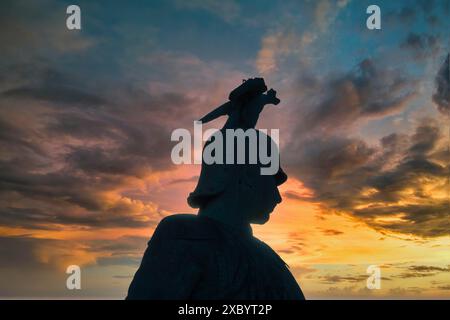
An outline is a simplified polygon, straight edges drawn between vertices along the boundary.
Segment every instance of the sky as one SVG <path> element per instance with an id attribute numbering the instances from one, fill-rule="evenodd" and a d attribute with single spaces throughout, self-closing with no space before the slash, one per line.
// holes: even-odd
<path id="1" fill-rule="evenodd" d="M 450 1 L 362 1 L 340 0 L 295 1 L 175 0 L 151 1 L 3 1 L 0 8 L 0 298 L 104 298 L 123 299 L 153 230 L 163 217 L 176 213 L 196 213 L 187 205 L 186 196 L 194 189 L 200 169 L 198 165 L 174 165 L 169 156 L 175 143 L 170 140 L 171 132 L 179 127 L 193 131 L 193 122 L 227 100 L 229 92 L 248 77 L 263 76 L 269 88 L 277 90 L 281 103 L 262 112 L 258 128 L 280 129 L 281 163 L 290 179 L 280 189 L 283 199 L 266 225 L 252 227 L 256 236 L 270 245 L 286 261 L 308 299 L 450 298 L 449 76 L 444 63 L 449 50 Z M 81 9 L 82 30 L 66 29 L 66 7 L 76 3 Z M 66 267 L 77 264 L 81 269 L 81 290 L 66 289 Z M 381 30 L 368 30 L 366 8 L 373 3 L 381 8 Z M 376 264 L 381 270 L 381 289 L 368 290 L 366 268 Z M 208 124 L 208 128 L 221 128 L 224 118 Z"/>

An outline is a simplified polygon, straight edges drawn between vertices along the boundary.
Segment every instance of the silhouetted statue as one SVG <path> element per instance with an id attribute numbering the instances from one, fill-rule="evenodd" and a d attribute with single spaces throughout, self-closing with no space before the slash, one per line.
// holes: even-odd
<path id="1" fill-rule="evenodd" d="M 246 164 L 207 164 L 203 161 L 199 181 L 196 188 L 188 197 L 189 206 L 199 208 L 198 215 L 188 214 L 179 214 L 166 217 L 159 224 L 150 240 L 140 266 L 129 288 L 127 299 L 304 299 L 303 293 L 285 263 L 269 246 L 252 235 L 251 223 L 262 224 L 268 221 L 271 213 L 282 199 L 277 187 L 288 179 L 280 166 L 275 175 L 261 175 L 261 168 L 265 166 L 259 161 L 253 164 L 246 160 Z M 265 101 L 279 102 L 274 92 L 266 94 L 263 86 L 253 92 L 244 91 L 248 96 L 239 101 L 240 116 L 233 119 L 233 111 L 229 115 L 230 126 L 240 125 L 254 127 Z M 275 152 L 278 157 L 278 148 L 271 138 L 256 130 L 258 136 L 262 135 L 269 141 L 268 152 Z M 252 107 L 256 107 L 256 112 L 249 112 L 250 117 L 244 116 Z M 218 116 L 208 116 L 207 120 L 211 120 Z M 249 140 L 244 146 L 249 150 Z M 226 130 L 226 125 L 220 132 Z M 206 147 L 212 140 L 206 143 Z"/>

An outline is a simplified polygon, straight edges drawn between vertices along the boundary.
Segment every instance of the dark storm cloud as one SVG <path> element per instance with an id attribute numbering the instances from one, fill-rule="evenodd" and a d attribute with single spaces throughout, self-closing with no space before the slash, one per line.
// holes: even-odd
<path id="1" fill-rule="evenodd" d="M 449 63 L 450 55 L 447 55 L 446 59 L 439 70 L 437 74 L 435 79 L 436 89 L 435 93 L 433 96 L 433 101 L 437 106 L 439 111 L 445 115 L 450 116 L 450 65 Z"/>
<path id="2" fill-rule="evenodd" d="M 75 167 L 80 169 L 89 174 L 103 174 L 120 175 L 140 177 L 145 175 L 146 171 L 150 171 L 150 163 L 146 169 L 145 165 L 146 163 L 145 158 L 136 156 L 125 155 L 118 150 L 105 150 L 99 147 L 94 147 L 92 148 L 76 148 L 68 154 L 67 161 Z"/>
<path id="3" fill-rule="evenodd" d="M 398 71 L 380 67 L 377 62 L 370 59 L 365 59 L 354 70 L 346 74 L 331 78 L 315 86 L 320 88 L 320 102 L 306 110 L 301 125 L 297 128 L 302 131 L 298 134 L 312 130 L 332 131 L 353 124 L 357 119 L 380 117 L 397 112 L 402 109 L 409 100 L 414 96 L 416 83 Z M 300 86 L 304 81 L 300 80 Z"/>
<path id="4" fill-rule="evenodd" d="M 30 156 L 35 156 L 37 157 L 45 155 L 45 150 L 39 145 L 34 143 L 33 137 L 30 137 L 26 129 L 22 127 L 12 124 L 5 120 L 0 118 L 0 144 L 4 150 L 7 150 L 11 153 L 20 153 L 23 157 Z M 22 159 L 16 159 L 20 161 Z"/>
<path id="5" fill-rule="evenodd" d="M 439 52 L 441 48 L 441 45 L 439 37 L 435 35 L 425 34 L 409 33 L 406 39 L 401 43 L 401 47 L 411 50 L 411 51 L 416 59 L 421 59 L 431 57 L 435 57 Z"/>
<path id="6" fill-rule="evenodd" d="M 412 138 L 411 145 L 408 151 L 408 156 L 416 159 L 428 154 L 435 148 L 438 141 L 440 137 L 440 129 L 436 124 L 430 123 L 426 123 L 417 127 L 415 132 Z"/>
<path id="7" fill-rule="evenodd" d="M 317 201 L 327 201 L 339 207 L 348 207 L 355 192 L 359 187 L 364 176 L 364 166 L 369 160 L 375 151 L 362 141 L 357 139 L 331 137 L 327 137 L 322 139 L 318 138 L 304 140 L 298 144 L 298 148 L 295 153 L 285 155 L 287 163 L 290 167 L 290 172 L 299 177 L 306 186 L 314 191 L 314 197 L 310 200 Z M 342 189 L 342 183 L 344 179 L 347 183 L 346 187 Z M 354 172 L 359 169 L 362 172 Z"/>
<path id="8" fill-rule="evenodd" d="M 20 227 L 29 229 L 48 230 L 60 230 L 61 226 L 76 226 L 94 228 L 139 228 L 154 225 L 158 222 L 158 216 L 152 212 L 131 214 L 132 208 L 128 208 L 124 206 L 122 212 L 114 213 L 117 208 L 98 210 L 92 210 L 87 214 L 82 214 L 66 213 L 71 211 L 75 211 L 75 208 L 63 204 L 55 205 L 47 205 L 48 209 L 44 210 L 29 208 L 21 208 L 9 207 L 0 209 L 0 224 L 12 227 Z M 153 220 L 146 220 L 147 216 L 153 216 Z"/>
<path id="9" fill-rule="evenodd" d="M 93 138 L 102 139 L 121 139 L 120 133 L 116 131 L 114 127 L 107 121 L 96 115 L 85 114 L 78 112 L 68 112 L 54 114 L 47 127 L 47 130 L 49 134 L 61 135 L 75 138 L 80 140 Z"/>
<path id="10" fill-rule="evenodd" d="M 18 81 L 15 87 L 2 91 L 0 96 L 11 98 L 48 101 L 57 104 L 66 104 L 71 105 L 75 104 L 86 107 L 89 106 L 97 106 L 106 103 L 106 100 L 96 94 L 87 91 L 84 87 L 81 81 L 52 67 L 46 65 L 42 62 L 38 62 L 32 66 L 27 64 L 11 65 L 5 67 L 5 71 L 12 75 L 8 82 Z"/>
<path id="11" fill-rule="evenodd" d="M 104 101 L 95 96 L 85 92 L 80 91 L 75 88 L 60 86 L 48 86 L 44 87 L 22 87 L 6 91 L 1 94 L 5 97 L 13 97 L 33 99 L 40 100 L 49 101 L 57 103 L 61 103 L 74 104 L 74 103 L 81 104 L 86 106 L 91 105 L 98 105 L 104 103 Z"/>
<path id="12" fill-rule="evenodd" d="M 103 200 L 100 192 L 112 189 L 117 185 L 120 184 L 120 180 L 106 179 L 97 179 L 93 177 L 72 174 L 66 170 L 44 174 L 35 174 L 22 171 L 22 167 L 11 163 L 4 163 L 0 166 L 1 178 L 0 190 L 6 194 L 14 192 L 32 200 L 44 201 L 55 204 L 59 203 L 78 206 L 89 211 L 98 211 L 104 209 Z"/>

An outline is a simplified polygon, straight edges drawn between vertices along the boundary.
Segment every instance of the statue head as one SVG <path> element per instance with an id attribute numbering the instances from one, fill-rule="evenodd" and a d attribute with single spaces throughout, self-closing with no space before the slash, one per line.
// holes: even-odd
<path id="1" fill-rule="evenodd" d="M 278 147 L 272 138 L 255 129 L 248 129 L 254 131 L 257 137 L 256 147 L 249 138 L 245 140 L 245 147 L 240 151 L 245 150 L 245 156 L 244 163 L 238 163 L 238 141 L 234 141 L 233 163 L 226 162 L 227 154 L 227 141 L 230 142 L 230 138 L 225 134 L 224 130 L 219 131 L 205 144 L 204 151 L 217 139 L 217 134 L 221 134 L 224 141 L 223 146 L 223 163 L 206 164 L 203 157 L 201 172 L 197 186 L 188 198 L 189 205 L 194 208 L 199 208 L 199 214 L 207 213 L 208 216 L 216 216 L 226 220 L 232 224 L 241 222 L 263 224 L 269 220 L 270 214 L 282 199 L 277 187 L 287 180 L 287 176 L 279 165 L 279 156 Z M 278 168 L 272 173 L 264 172 L 271 164 L 261 160 L 258 155 L 256 162 L 251 160 L 250 152 L 255 152 L 259 155 L 262 149 L 269 159 L 277 159 Z"/>

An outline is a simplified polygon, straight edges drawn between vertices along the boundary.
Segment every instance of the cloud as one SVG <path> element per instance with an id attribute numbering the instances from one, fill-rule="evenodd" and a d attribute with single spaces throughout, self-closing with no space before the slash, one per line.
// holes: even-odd
<path id="1" fill-rule="evenodd" d="M 406 39 L 401 43 L 401 47 L 411 50 L 411 51 L 416 59 L 422 59 L 430 57 L 432 58 L 437 56 L 441 49 L 441 42 L 439 37 L 435 35 L 427 34 L 419 34 L 411 32 L 408 35 Z"/>
<path id="2" fill-rule="evenodd" d="M 289 167 L 288 171 L 302 181 L 307 188 L 311 189 L 313 195 L 309 201 L 321 204 L 326 211 L 345 212 L 365 222 L 376 229 L 425 237 L 434 237 L 448 235 L 450 228 L 447 215 L 449 209 L 444 187 L 447 180 L 448 170 L 443 162 L 436 161 L 433 157 L 437 150 L 445 149 L 444 137 L 438 122 L 430 119 L 424 119 L 416 128 L 412 135 L 392 134 L 380 139 L 379 145 L 370 146 L 362 140 L 354 138 L 338 138 L 332 135 L 302 139 L 292 145 L 285 159 Z"/>
<path id="3" fill-rule="evenodd" d="M 224 19 L 225 21 L 230 22 L 239 17 L 240 13 L 240 6 L 237 2 L 233 1 L 207 0 L 195 0 L 187 2 L 185 1 L 175 0 L 175 6 L 181 9 L 196 9 L 203 10 L 218 16 Z"/>
<path id="4" fill-rule="evenodd" d="M 432 98 L 434 102 L 437 106 L 439 111 L 445 115 L 449 116 L 450 112 L 450 65 L 449 63 L 450 55 L 447 55 L 446 59 L 439 70 L 436 76 L 435 81 L 436 87 L 436 91 Z"/>
<path id="5" fill-rule="evenodd" d="M 328 274 L 323 276 L 319 276 L 318 278 L 321 282 L 329 284 L 346 283 L 366 283 L 368 276 L 367 274 L 355 275 L 332 275 Z M 392 279 L 388 277 L 382 277 L 381 280 L 386 281 L 391 281 Z"/>
<path id="6" fill-rule="evenodd" d="M 155 225 L 163 215 L 156 209 L 150 205 L 139 202 L 133 203 L 126 199 L 116 202 L 109 208 L 102 208 L 103 204 L 101 199 L 75 199 L 74 202 L 78 202 L 80 206 L 84 206 L 88 209 L 83 210 L 71 204 L 63 203 L 52 204 L 46 197 L 33 202 L 46 207 L 46 210 L 31 208 L 27 206 L 18 204 L 0 209 L 1 214 L 0 221 L 2 225 L 10 227 L 18 227 L 30 229 L 45 230 L 60 230 L 62 226 L 69 228 L 89 229 L 116 228 L 140 228 Z M 70 192 L 66 192 L 59 195 L 62 197 L 71 197 Z"/>
<path id="7" fill-rule="evenodd" d="M 404 272 L 406 273 L 402 273 L 397 276 L 399 278 L 405 279 L 412 278 L 419 278 L 428 277 L 436 275 L 435 273 L 424 273 L 408 272 Z"/>
<path id="8" fill-rule="evenodd" d="M 432 1 L 422 0 L 417 0 L 413 1 L 409 1 L 407 5 L 388 11 L 384 14 L 386 22 L 391 25 L 399 23 L 405 25 L 410 25 L 421 18 L 427 23 L 431 26 L 436 26 L 440 21 L 436 13 L 443 9 L 443 11 L 448 10 L 448 1 L 440 1 L 441 6 L 436 6 L 436 2 Z"/>
<path id="9" fill-rule="evenodd" d="M 449 209 L 445 191 L 448 172 L 446 145 L 441 123 L 437 119 L 427 118 L 417 121 L 413 133 L 392 133 L 380 138 L 377 143 L 369 143 L 355 133 L 374 120 L 383 121 L 388 117 L 405 111 L 418 95 L 418 81 L 401 67 L 388 66 L 376 57 L 362 60 L 352 71 L 333 75 L 315 76 L 313 71 L 305 72 L 297 79 L 295 91 L 304 93 L 297 108 L 293 107 L 290 120 L 293 130 L 284 150 L 283 159 L 289 173 L 302 182 L 312 195 L 306 199 L 291 192 L 286 194 L 289 198 L 312 202 L 319 205 L 323 212 L 346 213 L 366 223 L 377 230 L 408 234 L 421 237 L 438 237 L 448 235 L 450 230 L 446 215 Z"/>
<path id="10" fill-rule="evenodd" d="M 443 290 L 450 290 L 450 284 L 448 285 L 437 286 L 438 289 Z"/>
<path id="11" fill-rule="evenodd" d="M 450 272 L 450 266 L 444 267 L 435 266 L 423 265 L 413 265 L 407 267 L 407 272 L 400 273 L 397 277 L 402 278 L 416 278 L 429 277 L 434 276 L 440 273 L 443 273 Z"/>
<path id="12" fill-rule="evenodd" d="M 4 57 L 7 57 L 16 61 L 19 60 L 25 61 L 34 55 L 45 55 L 56 56 L 70 52 L 72 53 L 83 52 L 95 46 L 95 41 L 84 33 L 80 32 L 70 32 L 65 25 L 65 15 L 67 4 L 44 0 L 39 3 L 31 3 L 21 0 L 13 1 L 7 0 L 1 2 L 0 9 L 0 19 L 2 23 L 0 30 L 0 37 L 2 44 Z"/>
<path id="13" fill-rule="evenodd" d="M 338 230 L 330 229 L 324 229 L 323 231 L 322 229 L 322 234 L 329 236 L 334 236 L 343 234 L 343 232 Z"/>
<path id="14" fill-rule="evenodd" d="M 264 75 L 278 70 L 280 62 L 285 58 L 293 53 L 298 52 L 301 48 L 303 46 L 307 44 L 312 40 L 308 34 L 301 36 L 292 31 L 277 31 L 279 32 L 274 32 L 267 35 L 262 39 L 261 48 L 258 52 L 255 64 L 258 72 Z"/>
<path id="15" fill-rule="evenodd" d="M 140 227 L 147 226 L 160 218 L 162 214 L 153 203 L 125 196 L 122 190 L 138 188 L 147 177 L 158 172 L 171 169 L 170 152 L 170 127 L 163 126 L 158 119 L 141 115 L 147 111 L 142 107 L 165 110 L 180 104 L 189 105 L 191 100 L 180 95 L 167 93 L 156 97 L 146 93 L 137 94 L 138 90 L 133 90 L 134 96 L 126 89 L 120 91 L 121 98 L 110 102 L 111 95 L 98 90 L 95 95 L 89 85 L 74 86 L 71 76 L 37 64 L 32 81 L 25 77 L 19 80 L 14 73 L 16 87 L 0 92 L 0 103 L 7 114 L 0 122 L 0 143 L 7 151 L 0 160 L 1 189 L 0 200 L 3 214 L 0 219 L 5 225 L 38 228 L 53 228 L 57 225 L 79 225 L 93 227 Z"/>
<path id="16" fill-rule="evenodd" d="M 410 270 L 420 272 L 450 272 L 450 266 L 444 267 L 433 266 L 421 265 L 414 265 L 407 268 Z"/>
<path id="17" fill-rule="evenodd" d="M 66 270 L 69 265 L 77 265 L 81 267 L 82 273 L 82 283 L 87 284 L 83 289 L 82 295 L 93 297 L 98 297 L 98 290 L 111 291 L 110 273 L 132 273 L 138 266 L 148 238 L 129 235 L 120 237 L 91 240 L 81 239 L 59 239 L 35 238 L 30 234 L 22 234 L 10 237 L 4 236 L 0 237 L 0 271 L 2 275 L 0 279 L 0 296 L 7 297 L 44 297 L 53 296 L 57 297 L 72 296 L 65 287 L 67 277 Z M 121 287 L 114 295 L 119 296 L 124 294 L 126 287 Z M 100 269 L 102 276 L 98 277 Z M 125 275 L 120 278 L 125 280 Z"/>
<path id="18" fill-rule="evenodd" d="M 25 236 L 19 237 L 0 237 L 0 252 L 2 259 L 0 259 L 0 268 L 10 268 L 18 266 L 22 266 L 27 267 L 31 269 L 36 267 L 41 263 L 34 253 L 35 247 L 35 241 Z"/>
<path id="19" fill-rule="evenodd" d="M 323 292 L 319 292 L 318 295 L 319 296 L 335 297 L 341 299 L 347 299 L 353 297 L 369 297 L 373 298 L 374 294 L 374 290 L 369 290 L 366 286 L 362 287 L 355 285 L 348 285 L 350 286 L 340 287 L 336 287 L 338 286 L 328 288 Z"/>
<path id="20" fill-rule="evenodd" d="M 282 64 L 292 58 L 296 61 L 300 60 L 304 57 L 306 49 L 312 45 L 315 41 L 328 32 L 340 13 L 350 2 L 350 0 L 331 1 L 327 0 L 322 0 L 318 1 L 300 3 L 295 1 L 285 6 L 286 11 L 276 13 L 277 16 L 282 17 L 278 19 L 280 23 L 270 24 L 271 28 L 261 40 L 261 47 L 257 54 L 255 65 L 258 72 L 264 75 L 270 75 L 279 70 Z M 264 18 L 270 21 L 274 18 L 270 16 Z M 293 8 L 290 7 L 294 4 Z"/>
<path id="21" fill-rule="evenodd" d="M 34 238 L 29 235 L 21 235 L 13 237 L 0 237 L 0 251 L 2 258 L 0 261 L 0 268 L 5 269 L 13 269 L 19 266 L 28 273 L 37 273 L 44 270 L 65 270 L 70 264 L 86 265 L 95 263 L 96 256 L 88 251 L 86 245 L 76 241 L 39 238 Z"/>
<path id="22" fill-rule="evenodd" d="M 2 3 L 2 19 L 10 28 L 0 30 L 0 40 L 8 45 L 8 57 L 0 62 L 0 147 L 5 151 L 0 158 L 0 224 L 4 226 L 48 230 L 64 228 L 139 228 L 152 226 L 168 213 L 153 202 L 148 200 L 160 177 L 175 168 L 169 156 L 173 145 L 170 139 L 172 130 L 178 128 L 191 128 L 192 122 L 226 97 L 230 87 L 243 78 L 242 74 L 219 62 L 205 62 L 193 55 L 156 49 L 151 43 L 144 42 L 135 47 L 131 34 L 114 31 L 98 43 L 81 32 L 68 32 L 65 27 L 65 6 L 50 1 L 37 5 L 26 5 L 27 9 L 23 12 L 24 2 Z M 213 10 L 217 13 L 227 6 L 233 11 L 232 6 L 211 2 L 198 4 L 203 10 Z M 127 50 L 110 52 L 112 37 L 125 43 Z M 9 29 L 23 32 L 34 39 L 12 39 Z M 82 55 L 94 44 L 99 45 L 97 54 Z M 59 5 L 63 16 L 52 14 Z M 216 81 L 223 76 L 226 80 Z M 33 33 L 26 31 L 40 29 Z"/>
<path id="23" fill-rule="evenodd" d="M 290 266 L 290 268 L 289 268 L 294 277 L 299 279 L 303 279 L 306 275 L 317 272 L 318 270 L 310 266 L 306 265 L 301 265 L 303 266 Z"/>
<path id="24" fill-rule="evenodd" d="M 50 270 L 55 268 L 65 270 L 68 265 L 73 264 L 82 266 L 105 265 L 129 265 L 136 267 L 139 263 L 148 240 L 148 237 L 124 236 L 113 239 L 81 240 L 76 241 L 41 238 L 35 238 L 30 235 L 21 235 L 12 237 L 0 237 L 0 252 L 3 259 L 0 259 L 0 268 L 13 268 L 20 266 L 32 271 L 33 269 Z"/>
<path id="25" fill-rule="evenodd" d="M 141 261 L 141 257 L 117 257 L 111 256 L 113 257 L 103 257 L 99 258 L 97 262 L 99 266 L 134 266 L 132 267 L 138 266 Z"/>
<path id="26" fill-rule="evenodd" d="M 5 152 L 0 159 L 0 206 L 2 213 L 0 223 L 5 226 L 36 229 L 79 228 L 138 228 L 151 226 L 168 213 L 146 199 L 150 190 L 147 180 L 157 181 L 160 175 L 173 169 L 170 153 L 173 143 L 169 140 L 172 130 L 179 127 L 190 128 L 192 121 L 217 102 L 217 97 L 226 97 L 225 91 L 230 87 L 214 81 L 225 66 L 218 64 L 207 64 L 195 57 L 157 51 L 140 58 L 132 65 L 128 65 L 130 70 L 139 69 L 138 76 L 118 76 L 110 79 L 74 68 L 68 68 L 59 62 L 30 55 L 26 61 L 13 59 L 2 61 L 0 81 L 0 145 Z M 227 83 L 243 77 L 240 73 L 232 71 L 226 73 Z"/>
<path id="27" fill-rule="evenodd" d="M 114 239 L 114 241 L 101 239 L 99 240 L 93 240 L 89 241 L 89 245 L 92 250 L 98 252 L 110 252 L 117 256 L 118 255 L 127 255 L 142 251 L 144 250 L 149 238 L 140 236 L 132 236 L 128 235 L 126 236 L 122 236 L 118 238 Z"/>
<path id="28" fill-rule="evenodd" d="M 169 183 L 171 185 L 175 184 L 188 183 L 193 183 L 198 181 L 199 176 L 196 175 L 188 178 L 184 178 L 171 180 Z"/>
<path id="29" fill-rule="evenodd" d="M 308 194 L 303 195 L 296 192 L 291 191 L 287 191 L 283 193 L 283 197 L 285 197 L 289 199 L 302 201 L 303 200 L 307 200 L 311 198 L 312 197 Z"/>
<path id="30" fill-rule="evenodd" d="M 410 295 L 415 296 L 419 295 L 425 291 L 427 290 L 425 288 L 415 287 L 405 287 L 407 288 L 401 287 L 395 287 L 397 288 L 393 288 L 389 289 L 389 294 L 395 297 L 410 296 Z"/>
<path id="31" fill-rule="evenodd" d="M 363 282 L 367 280 L 367 275 L 349 276 L 351 275 L 346 276 L 336 275 L 324 275 L 326 276 L 321 276 L 319 277 L 323 283 L 332 284 L 343 282 L 347 282 L 354 283 Z"/>
<path id="32" fill-rule="evenodd" d="M 315 80 L 314 88 L 320 90 L 319 101 L 302 107 L 304 114 L 303 119 L 297 127 L 297 136 L 312 130 L 325 132 L 334 131 L 353 124 L 359 119 L 378 118 L 397 113 L 402 110 L 415 95 L 416 91 L 416 83 L 399 70 L 385 68 L 380 66 L 380 62 L 368 58 L 359 63 L 355 70 L 345 74 L 328 78 L 324 81 Z M 300 90 L 303 85 L 301 78 L 298 85 Z"/>
<path id="33" fill-rule="evenodd" d="M 20 87 L 2 92 L 2 96 L 8 98 L 20 98 L 24 99 L 50 101 L 55 103 L 74 104 L 78 104 L 86 106 L 97 105 L 104 103 L 104 101 L 94 95 L 80 91 L 73 87 L 57 85 L 46 85 L 48 86 L 34 87 Z"/>
<path id="34" fill-rule="evenodd" d="M 315 9 L 315 22 L 320 31 L 320 32 L 326 32 L 330 26 L 336 19 L 338 15 L 340 10 L 346 7 L 350 1 L 350 0 L 331 1 L 327 0 L 319 0 Z"/>
<path id="35" fill-rule="evenodd" d="M 136 60 L 129 70 L 140 69 L 135 75 L 108 79 L 65 67 L 49 60 L 34 58 L 25 63 L 12 61 L 2 68 L 6 71 L 0 78 L 0 144 L 6 151 L 0 159 L 0 206 L 2 213 L 0 224 L 11 227 L 24 227 L 33 229 L 54 230 L 62 227 L 77 228 L 139 228 L 152 226 L 168 213 L 148 199 L 160 176 L 175 168 L 170 158 L 173 142 L 169 141 L 173 129 L 180 128 L 191 128 L 193 120 L 205 113 L 215 104 L 221 103 L 231 85 L 242 78 L 242 74 L 232 70 L 224 72 L 226 80 L 220 83 L 216 79 L 225 67 L 219 63 L 205 63 L 194 56 L 157 51 Z"/>
<path id="36" fill-rule="evenodd" d="M 114 275 L 113 278 L 118 279 L 131 280 L 133 277 L 133 275 Z"/>
<path id="37" fill-rule="evenodd" d="M 401 23 L 405 24 L 412 23 L 416 17 L 417 13 L 415 8 L 412 6 L 408 6 L 395 10 L 386 12 L 386 22 L 390 24 Z"/>

